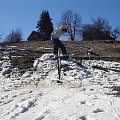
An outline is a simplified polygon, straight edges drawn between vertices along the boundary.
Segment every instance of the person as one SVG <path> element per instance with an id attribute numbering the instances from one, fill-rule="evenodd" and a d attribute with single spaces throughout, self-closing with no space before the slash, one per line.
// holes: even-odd
<path id="1" fill-rule="evenodd" d="M 65 55 L 66 55 L 66 59 L 69 59 L 69 55 L 68 57 L 67 54 L 66 48 L 63 43 L 59 40 L 60 36 L 66 33 L 67 33 L 67 26 L 65 22 L 62 22 L 61 26 L 53 31 L 51 34 L 51 40 L 53 41 L 53 45 L 54 49 L 53 52 L 55 56 L 58 56 L 58 49 L 60 48 L 62 50 L 62 54 Z"/>
<path id="2" fill-rule="evenodd" d="M 88 51 L 88 56 L 93 55 L 100 56 L 98 54 L 94 52 L 94 48 L 89 48 Z"/>

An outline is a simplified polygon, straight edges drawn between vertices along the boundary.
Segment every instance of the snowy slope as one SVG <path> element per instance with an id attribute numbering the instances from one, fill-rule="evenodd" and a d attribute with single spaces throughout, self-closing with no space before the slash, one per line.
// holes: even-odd
<path id="1" fill-rule="evenodd" d="M 27 71 L 22 75 L 17 68 L 13 68 L 11 64 L 9 59 L 6 58 L 2 61 L 0 61 L 0 120 L 120 120 L 120 100 L 119 96 L 113 95 L 119 91 L 112 91 L 112 86 L 120 87 L 120 62 L 100 61 L 95 61 L 97 60 L 89 61 L 83 60 L 81 64 L 85 67 L 82 67 L 76 64 L 72 58 L 66 61 L 61 61 L 62 67 L 61 76 L 61 80 L 58 82 L 57 63 L 56 61 L 45 60 L 51 55 L 49 54 L 44 54 L 43 56 L 35 60 L 32 68 Z M 96 68 L 91 67 L 96 66 L 96 65 L 100 67 Z M 101 68 L 107 68 L 105 69 L 99 69 Z"/>

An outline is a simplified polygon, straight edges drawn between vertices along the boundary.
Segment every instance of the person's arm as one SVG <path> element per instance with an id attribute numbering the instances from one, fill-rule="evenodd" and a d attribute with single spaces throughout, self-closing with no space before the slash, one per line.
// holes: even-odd
<path id="1" fill-rule="evenodd" d="M 60 30 L 68 28 L 67 27 L 67 26 L 66 22 L 62 22 L 61 26 L 58 28 Z"/>
<path id="2" fill-rule="evenodd" d="M 51 34 L 51 39 L 59 39 L 60 35 L 65 34 L 61 31 L 64 29 L 66 29 L 66 24 L 64 23 L 62 23 L 60 27 L 54 30 Z"/>

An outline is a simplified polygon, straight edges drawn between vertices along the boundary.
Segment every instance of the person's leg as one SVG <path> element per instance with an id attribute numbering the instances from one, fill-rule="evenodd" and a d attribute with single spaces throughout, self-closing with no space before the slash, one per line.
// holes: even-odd
<path id="1" fill-rule="evenodd" d="M 90 56 L 91 55 L 99 56 L 100 55 L 94 52 L 89 52 Z"/>
<path id="2" fill-rule="evenodd" d="M 64 59 L 67 59 L 65 60 L 69 59 L 69 55 L 67 55 L 67 52 L 65 47 L 63 43 L 59 40 L 59 48 L 62 50 L 62 54 L 67 56 L 64 56 Z"/>
<path id="3" fill-rule="evenodd" d="M 94 51 L 93 53 L 92 51 L 92 55 L 100 56 L 96 53 Z"/>
<path id="4" fill-rule="evenodd" d="M 63 43 L 59 40 L 58 42 L 58 46 L 62 51 L 63 55 L 67 54 L 66 48 L 65 47 Z"/>
<path id="5" fill-rule="evenodd" d="M 90 55 L 94 55 L 94 52 L 90 52 L 89 51 Z"/>
<path id="6" fill-rule="evenodd" d="M 58 55 L 58 40 L 56 39 L 54 40 L 53 41 L 53 47 L 54 47 L 53 51 L 54 55 Z"/>
<path id="7" fill-rule="evenodd" d="M 65 55 L 67 54 L 66 48 L 65 47 L 63 43 L 62 45 L 62 43 L 59 39 L 55 39 L 54 41 L 53 39 L 54 50 L 54 54 L 58 54 L 58 49 L 59 47 L 62 51 L 62 54 Z M 69 56 L 65 56 L 65 59 L 69 59 Z"/>
<path id="8" fill-rule="evenodd" d="M 53 50 L 54 54 L 54 55 L 58 55 L 58 47 L 55 43 L 54 45 L 54 52 Z"/>

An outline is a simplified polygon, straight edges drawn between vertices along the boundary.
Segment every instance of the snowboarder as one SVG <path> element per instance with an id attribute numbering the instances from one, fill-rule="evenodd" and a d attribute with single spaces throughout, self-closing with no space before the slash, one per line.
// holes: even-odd
<path id="1" fill-rule="evenodd" d="M 51 39 L 53 42 L 54 51 L 53 51 L 55 56 L 58 56 L 58 49 L 60 48 L 62 50 L 62 54 L 67 56 L 64 57 L 66 58 L 64 59 L 69 59 L 69 55 L 67 55 L 67 53 L 66 49 L 64 45 L 59 39 L 60 36 L 66 33 L 67 33 L 67 24 L 64 22 L 62 22 L 61 26 L 53 31 L 51 34 Z"/>

